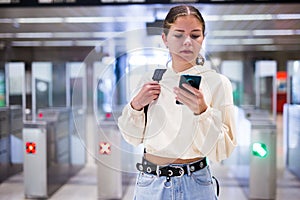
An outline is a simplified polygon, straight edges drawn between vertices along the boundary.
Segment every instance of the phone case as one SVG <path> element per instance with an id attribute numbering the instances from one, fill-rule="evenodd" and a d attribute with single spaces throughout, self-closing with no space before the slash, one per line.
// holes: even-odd
<path id="1" fill-rule="evenodd" d="M 199 89 L 201 81 L 201 76 L 191 75 L 181 75 L 179 85 L 180 88 L 190 93 L 192 93 L 181 85 L 183 84 L 184 83 L 188 84 L 197 89 Z M 176 104 L 182 104 L 182 103 L 176 100 Z"/>

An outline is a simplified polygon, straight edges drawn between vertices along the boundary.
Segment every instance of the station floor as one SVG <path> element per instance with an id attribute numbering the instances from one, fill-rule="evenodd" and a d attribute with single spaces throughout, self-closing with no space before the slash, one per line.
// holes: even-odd
<path id="1" fill-rule="evenodd" d="M 97 167 L 94 162 L 89 161 L 85 167 L 75 176 L 72 178 L 48 199 L 53 200 L 64 200 L 68 199 L 73 200 L 97 200 Z M 284 166 L 282 130 L 282 116 L 278 115 L 277 120 L 277 179 L 276 200 L 300 200 L 300 179 L 295 176 L 288 170 Z M 211 167 L 212 172 L 218 179 L 221 187 L 219 200 L 244 200 L 248 199 L 248 194 L 249 190 L 248 187 L 240 183 L 233 175 L 234 170 L 231 166 L 220 164 L 213 164 Z M 24 194 L 23 173 L 20 173 L 11 177 L 4 182 L 0 184 L 0 199 L 7 200 L 20 200 L 25 199 Z M 125 182 L 123 179 L 123 196 L 122 200 L 132 200 L 135 181 L 135 175 L 125 177 Z"/>

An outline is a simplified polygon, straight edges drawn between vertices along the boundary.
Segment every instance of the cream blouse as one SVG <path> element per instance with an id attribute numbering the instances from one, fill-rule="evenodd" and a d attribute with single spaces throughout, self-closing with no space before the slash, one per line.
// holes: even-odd
<path id="1" fill-rule="evenodd" d="M 217 73 L 206 66 L 201 66 L 197 65 L 185 71 L 177 73 L 170 69 L 165 72 L 159 84 L 161 85 L 161 92 L 157 100 L 150 103 L 147 114 L 147 124 L 145 127 L 145 114 L 143 110 L 141 111 L 134 110 L 129 103 L 124 107 L 122 114 L 118 120 L 118 125 L 124 139 L 129 143 L 136 146 L 143 143 L 147 153 L 163 157 L 187 159 L 198 157 L 208 157 L 209 160 L 217 162 L 227 158 L 231 153 L 237 144 L 236 141 L 235 109 L 233 103 L 231 82 L 224 76 Z M 202 76 L 200 87 L 202 89 L 208 108 L 205 112 L 199 115 L 195 115 L 187 106 L 175 104 L 175 95 L 172 89 L 178 85 L 181 74 L 199 75 Z M 137 93 L 143 84 L 152 80 L 153 72 L 149 72 L 141 81 Z"/>

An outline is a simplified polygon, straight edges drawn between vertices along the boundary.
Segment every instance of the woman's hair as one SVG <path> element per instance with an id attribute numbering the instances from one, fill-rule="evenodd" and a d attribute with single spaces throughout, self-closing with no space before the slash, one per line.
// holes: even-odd
<path id="1" fill-rule="evenodd" d="M 180 5 L 178 6 L 172 7 L 169 11 L 163 23 L 163 32 L 167 35 L 168 35 L 170 27 L 171 27 L 178 17 L 183 16 L 193 15 L 199 20 L 202 25 L 202 32 L 204 36 L 205 30 L 205 22 L 201 14 L 198 9 L 192 6 L 188 5 Z"/>

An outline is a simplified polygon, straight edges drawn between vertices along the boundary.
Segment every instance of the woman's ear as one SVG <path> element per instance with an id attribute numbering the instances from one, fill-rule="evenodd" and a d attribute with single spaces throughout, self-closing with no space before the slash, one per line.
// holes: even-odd
<path id="1" fill-rule="evenodd" d="M 167 37 L 165 33 L 162 33 L 162 39 L 166 47 L 168 48 L 168 46 Z"/>

